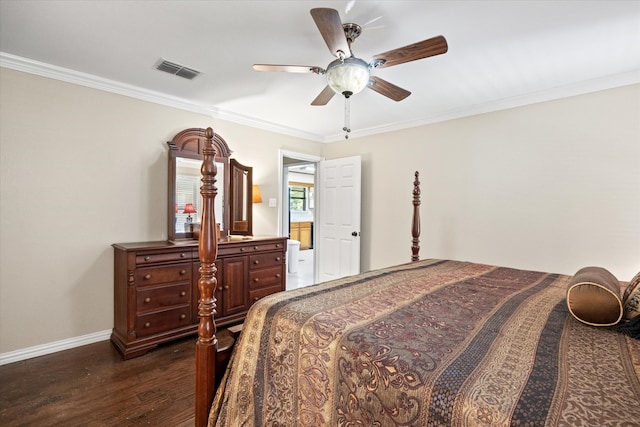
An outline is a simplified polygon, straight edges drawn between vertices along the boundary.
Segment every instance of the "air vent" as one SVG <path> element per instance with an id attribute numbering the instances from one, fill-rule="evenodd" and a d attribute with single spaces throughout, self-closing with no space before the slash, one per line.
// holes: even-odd
<path id="1" fill-rule="evenodd" d="M 185 78 L 189 80 L 193 79 L 201 73 L 196 70 L 162 59 L 160 59 L 155 66 L 156 69 L 162 71 Z"/>

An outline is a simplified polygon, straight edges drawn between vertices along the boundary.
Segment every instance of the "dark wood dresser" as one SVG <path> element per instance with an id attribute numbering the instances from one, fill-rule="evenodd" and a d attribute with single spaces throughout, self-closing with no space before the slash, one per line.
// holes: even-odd
<path id="1" fill-rule="evenodd" d="M 112 245 L 114 249 L 114 328 L 110 339 L 125 359 L 140 356 L 161 343 L 196 333 L 198 325 L 198 302 L 199 258 L 197 241 L 192 240 L 185 243 L 157 242 L 122 243 Z M 216 306 L 216 326 L 221 327 L 242 322 L 248 310 L 255 301 L 270 294 L 285 290 L 286 282 L 286 237 L 254 237 L 250 239 L 231 241 L 224 239 L 219 242 L 216 263 L 217 271 Z"/>

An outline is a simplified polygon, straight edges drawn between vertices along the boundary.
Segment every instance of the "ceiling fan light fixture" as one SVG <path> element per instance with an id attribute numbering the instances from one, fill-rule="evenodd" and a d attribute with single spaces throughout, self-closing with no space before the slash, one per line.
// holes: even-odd
<path id="1" fill-rule="evenodd" d="M 326 73 L 327 83 L 332 90 L 338 94 L 343 95 L 347 98 L 362 91 L 368 84 L 370 76 L 370 71 L 368 63 L 353 56 L 342 60 L 338 59 L 329 64 Z"/>

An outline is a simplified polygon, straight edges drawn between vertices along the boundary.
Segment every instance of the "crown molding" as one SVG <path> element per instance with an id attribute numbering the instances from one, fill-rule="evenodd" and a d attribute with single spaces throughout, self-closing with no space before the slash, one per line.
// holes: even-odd
<path id="1" fill-rule="evenodd" d="M 40 76 L 83 86 L 100 90 L 179 109 L 239 124 L 264 130 L 319 142 L 323 142 L 324 138 L 318 135 L 304 132 L 269 122 L 230 112 L 221 110 L 215 107 L 193 102 L 185 99 L 145 89 L 135 86 L 62 67 L 57 66 L 6 53 L 0 51 L 0 67 L 3 67 Z"/>
<path id="2" fill-rule="evenodd" d="M 504 110 L 591 93 L 640 83 L 640 70 L 633 70 L 628 72 L 606 76 L 597 79 L 593 79 L 540 91 L 525 94 L 452 110 L 445 112 L 426 116 L 416 120 L 397 123 L 389 125 L 356 130 L 350 135 L 350 139 L 406 129 L 416 127 L 482 114 Z M 340 133 L 325 138 L 325 142 L 336 142 L 344 139 L 344 134 Z"/>
<path id="3" fill-rule="evenodd" d="M 197 103 L 184 99 L 130 85 L 65 68 L 52 65 L 6 53 L 0 51 L 0 66 L 37 75 L 122 95 L 211 117 L 263 130 L 308 140 L 325 143 L 344 140 L 344 133 L 338 133 L 326 136 L 303 132 L 299 130 L 220 109 L 216 107 Z M 640 69 L 544 90 L 447 111 L 442 113 L 424 116 L 420 119 L 382 126 L 356 130 L 350 135 L 350 139 L 411 128 L 481 114 L 492 112 L 574 96 L 640 83 Z"/>

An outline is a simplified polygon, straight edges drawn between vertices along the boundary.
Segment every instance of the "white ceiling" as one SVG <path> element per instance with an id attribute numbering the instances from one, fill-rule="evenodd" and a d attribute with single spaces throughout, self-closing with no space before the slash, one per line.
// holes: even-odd
<path id="1" fill-rule="evenodd" d="M 384 69 L 374 69 L 371 73 L 412 92 L 408 98 L 398 103 L 367 89 L 351 100 L 351 138 L 640 82 L 640 1 L 370 1 L 362 0 L 340 1 L 232 1 L 0 0 L 0 65 L 208 114 L 214 117 L 323 142 L 343 139 L 344 100 L 336 95 L 327 106 L 317 107 L 309 104 L 325 86 L 324 76 L 312 74 L 268 73 L 252 71 L 252 63 L 262 63 L 327 66 L 333 59 L 308 11 L 316 6 L 338 9 L 343 22 L 356 22 L 365 28 L 352 47 L 354 54 L 368 61 L 373 55 L 443 34 L 449 43 L 449 53 Z M 203 72 L 191 81 L 153 69 L 160 57 Z"/>

